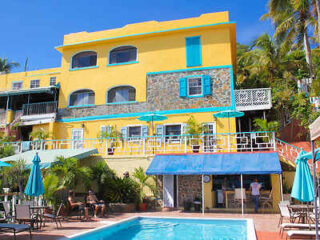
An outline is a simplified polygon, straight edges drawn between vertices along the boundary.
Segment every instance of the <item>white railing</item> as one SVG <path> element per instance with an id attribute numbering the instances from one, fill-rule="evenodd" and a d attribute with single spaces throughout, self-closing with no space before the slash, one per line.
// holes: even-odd
<path id="1" fill-rule="evenodd" d="M 236 109 L 240 111 L 244 111 L 259 110 L 271 109 L 272 105 L 271 93 L 271 89 L 269 88 L 261 88 L 259 89 L 245 89 L 235 90 L 235 99 Z"/>
<path id="2" fill-rule="evenodd" d="M 157 136 L 152 136 L 137 138 L 116 138 L 69 140 L 46 140 L 39 142 L 22 142 L 2 143 L 12 145 L 17 153 L 30 150 L 68 149 L 88 149 L 97 148 L 100 155 L 140 155 L 166 153 L 189 153 L 196 152 L 203 153 L 220 152 L 251 151 L 262 151 L 275 150 L 275 135 L 271 132 L 245 132 L 241 133 L 209 134 L 201 135 Z"/>

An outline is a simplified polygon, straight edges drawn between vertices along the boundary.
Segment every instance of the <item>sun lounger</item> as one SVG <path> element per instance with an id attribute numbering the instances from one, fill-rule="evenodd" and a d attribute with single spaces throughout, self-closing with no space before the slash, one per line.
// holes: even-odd
<path id="1" fill-rule="evenodd" d="M 307 224 L 291 223 L 282 223 L 280 227 L 280 232 L 282 237 L 284 231 L 290 229 L 313 229 L 315 228 L 315 224 Z"/>
<path id="2" fill-rule="evenodd" d="M 295 230 L 291 230 L 287 232 L 287 238 L 285 239 L 313 239 L 314 236 L 314 239 L 316 235 L 316 231 L 311 231 Z M 320 231 L 319 232 L 320 234 Z"/>
<path id="3" fill-rule="evenodd" d="M 31 227 L 29 225 L 25 224 L 7 224 L 1 223 L 0 226 L 0 232 L 9 232 L 14 234 L 14 239 L 16 239 L 16 233 L 19 233 L 25 231 L 29 231 L 30 237 L 31 240 L 32 238 Z"/>

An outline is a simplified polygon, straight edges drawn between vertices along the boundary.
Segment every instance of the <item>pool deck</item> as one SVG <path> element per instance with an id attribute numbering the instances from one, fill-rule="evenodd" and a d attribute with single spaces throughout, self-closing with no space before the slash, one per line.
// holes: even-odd
<path id="1" fill-rule="evenodd" d="M 251 218 L 254 222 L 257 234 L 258 240 L 280 240 L 278 224 L 279 218 L 279 214 L 246 214 L 243 216 L 239 214 L 211 213 L 206 213 L 204 216 L 200 213 L 187 213 L 179 211 L 172 211 L 168 212 L 152 212 L 122 213 L 109 215 L 105 218 L 99 218 L 86 222 L 81 222 L 78 220 L 72 219 L 67 222 L 62 222 L 62 228 L 56 229 L 54 223 L 46 223 L 46 226 L 40 230 L 33 231 L 33 240 L 41 240 L 39 239 L 54 240 L 59 239 L 83 232 L 98 227 L 105 225 L 109 223 L 135 216 L 144 216 L 167 217 L 189 217 L 212 218 Z M 17 240 L 25 240 L 29 239 L 29 234 L 25 232 L 17 234 Z M 13 239 L 12 234 L 8 234 L 0 233 L 0 240 L 9 240 Z"/>

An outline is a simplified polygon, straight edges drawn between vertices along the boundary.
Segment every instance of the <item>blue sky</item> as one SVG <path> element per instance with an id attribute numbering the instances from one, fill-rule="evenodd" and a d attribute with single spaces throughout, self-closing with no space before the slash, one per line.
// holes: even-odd
<path id="1" fill-rule="evenodd" d="M 260 16 L 266 12 L 266 0 L 162 0 L 160 1 L 148 0 L 41 0 L 11 0 L 1 2 L 0 15 L 1 28 L 0 39 L 0 57 L 7 57 L 12 60 L 19 62 L 21 66 L 14 71 L 22 71 L 25 59 L 29 58 L 28 70 L 32 70 L 60 66 L 61 58 L 60 53 L 55 50 L 54 47 L 62 44 L 64 34 L 83 31 L 89 32 L 121 27 L 127 24 L 151 20 L 164 21 L 198 16 L 204 13 L 220 11 L 229 11 L 230 15 L 230 21 L 235 21 L 237 24 L 237 41 L 241 43 L 248 43 L 261 34 L 266 32 L 271 33 L 272 29 L 271 23 L 259 21 Z"/>

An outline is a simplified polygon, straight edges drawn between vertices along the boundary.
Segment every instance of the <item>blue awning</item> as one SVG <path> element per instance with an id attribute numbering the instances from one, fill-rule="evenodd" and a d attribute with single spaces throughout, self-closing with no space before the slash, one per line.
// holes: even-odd
<path id="1" fill-rule="evenodd" d="M 156 155 L 145 173 L 149 175 L 200 175 L 204 174 L 211 175 L 219 175 L 258 174 L 279 174 L 282 172 L 279 158 L 277 152 L 268 152 L 240 153 L 224 153 L 202 154 L 188 154 Z"/>

